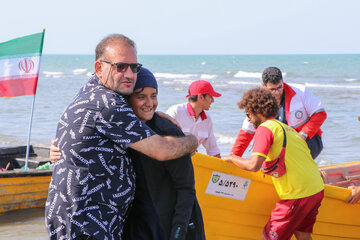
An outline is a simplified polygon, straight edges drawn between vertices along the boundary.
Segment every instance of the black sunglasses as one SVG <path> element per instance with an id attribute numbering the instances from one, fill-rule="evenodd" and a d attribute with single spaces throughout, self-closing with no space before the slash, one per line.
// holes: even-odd
<path id="1" fill-rule="evenodd" d="M 103 62 L 113 65 L 111 66 L 115 65 L 116 67 L 117 72 L 124 72 L 130 67 L 132 72 L 134 73 L 138 73 L 141 70 L 142 64 L 138 63 L 124 63 L 118 62 L 120 63 L 114 63 L 109 61 L 103 60 L 101 60 L 99 61 Z"/>

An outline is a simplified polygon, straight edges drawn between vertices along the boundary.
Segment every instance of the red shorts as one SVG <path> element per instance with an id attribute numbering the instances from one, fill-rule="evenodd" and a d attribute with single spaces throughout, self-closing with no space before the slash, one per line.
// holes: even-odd
<path id="1" fill-rule="evenodd" d="M 321 192 L 305 198 L 286 200 L 281 200 L 277 203 L 275 208 L 272 212 L 270 218 L 263 231 L 263 235 L 270 240 L 287 240 L 291 238 L 294 232 L 298 231 L 303 232 L 312 233 L 313 229 L 321 202 L 324 196 L 324 189 Z"/>

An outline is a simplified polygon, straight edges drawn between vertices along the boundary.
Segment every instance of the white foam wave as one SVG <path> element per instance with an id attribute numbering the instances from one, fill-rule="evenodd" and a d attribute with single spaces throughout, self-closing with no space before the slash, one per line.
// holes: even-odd
<path id="1" fill-rule="evenodd" d="M 348 85 L 332 84 L 319 84 L 309 83 L 305 83 L 305 86 L 311 87 L 315 87 L 330 88 L 338 88 L 355 89 L 360 89 L 360 85 Z"/>
<path id="2" fill-rule="evenodd" d="M 345 81 L 349 82 L 353 82 L 359 80 L 355 78 L 344 78 Z"/>
<path id="3" fill-rule="evenodd" d="M 72 71 L 74 75 L 78 75 L 83 74 L 89 69 L 75 69 Z"/>
<path id="4" fill-rule="evenodd" d="M 310 63 L 306 61 L 302 62 L 305 64 L 309 64 Z"/>
<path id="5" fill-rule="evenodd" d="M 251 72 L 241 71 L 241 70 L 235 74 L 234 77 L 239 78 L 260 78 L 261 80 L 262 74 L 261 72 Z M 287 72 L 283 72 L 282 75 L 283 77 L 287 75 Z"/>
<path id="6" fill-rule="evenodd" d="M 192 80 L 181 79 L 177 79 L 175 80 L 170 80 L 172 81 L 166 80 L 162 81 L 162 85 L 163 84 L 171 85 L 174 84 L 179 85 L 177 84 L 189 85 L 194 81 Z"/>
<path id="7" fill-rule="evenodd" d="M 154 73 L 154 76 L 157 78 L 173 78 L 177 79 L 186 78 L 194 78 L 198 76 L 197 74 L 181 74 L 165 73 Z"/>
<path id="8" fill-rule="evenodd" d="M 206 64 L 206 61 L 205 61 L 200 64 L 204 65 Z"/>
<path id="9" fill-rule="evenodd" d="M 234 76 L 234 77 L 239 78 L 261 78 L 262 74 L 263 73 L 257 72 L 250 72 L 241 71 L 237 72 Z"/>
<path id="10" fill-rule="evenodd" d="M 201 74 L 200 79 L 213 79 L 217 77 L 217 75 L 205 74 Z"/>
<path id="11" fill-rule="evenodd" d="M 216 133 L 215 131 L 216 142 L 219 144 L 224 144 L 233 145 L 236 139 L 236 137 L 231 137 L 231 136 L 219 133 Z"/>
<path id="12" fill-rule="evenodd" d="M 42 71 L 42 73 L 46 76 L 44 77 L 49 77 L 58 78 L 62 76 L 63 74 L 64 76 L 64 72 L 56 72 Z"/>
<path id="13" fill-rule="evenodd" d="M 260 82 L 254 82 L 238 81 L 228 81 L 228 84 L 233 85 L 240 85 L 238 84 L 243 85 L 260 85 Z"/>

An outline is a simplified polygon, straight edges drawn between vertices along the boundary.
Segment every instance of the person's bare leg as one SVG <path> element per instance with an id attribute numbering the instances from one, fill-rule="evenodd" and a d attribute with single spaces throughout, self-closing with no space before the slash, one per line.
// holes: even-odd
<path id="1" fill-rule="evenodd" d="M 312 240 L 311 235 L 310 233 L 304 232 L 296 231 L 294 234 L 297 240 Z"/>

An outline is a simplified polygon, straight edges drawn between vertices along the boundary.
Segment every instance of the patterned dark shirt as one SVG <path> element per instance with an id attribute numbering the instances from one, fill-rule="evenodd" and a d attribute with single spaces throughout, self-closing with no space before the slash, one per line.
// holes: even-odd
<path id="1" fill-rule="evenodd" d="M 122 96 L 104 87 L 96 76 L 93 76 L 79 92 L 73 101 L 66 109 L 62 115 L 57 128 L 56 139 L 63 157 L 56 163 L 50 185 L 48 198 L 46 203 L 45 214 L 46 224 L 50 239 L 72 239 L 82 234 L 87 234 L 102 240 L 121 239 L 124 221 L 129 206 L 133 200 L 135 187 L 135 175 L 128 150 L 129 145 L 155 134 L 150 128 L 139 120 Z"/>

